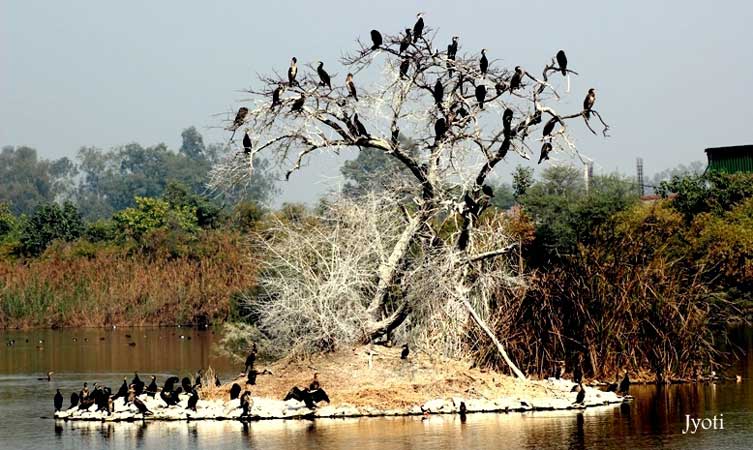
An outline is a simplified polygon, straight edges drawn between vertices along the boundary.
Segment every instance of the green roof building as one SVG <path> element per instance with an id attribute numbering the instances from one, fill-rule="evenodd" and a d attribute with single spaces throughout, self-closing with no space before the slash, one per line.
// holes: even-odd
<path id="1" fill-rule="evenodd" d="M 705 149 L 708 159 L 708 164 L 707 171 L 711 171 L 729 173 L 735 173 L 742 172 L 753 173 L 753 145 L 741 145 L 739 146 L 723 147 L 709 148 Z"/>

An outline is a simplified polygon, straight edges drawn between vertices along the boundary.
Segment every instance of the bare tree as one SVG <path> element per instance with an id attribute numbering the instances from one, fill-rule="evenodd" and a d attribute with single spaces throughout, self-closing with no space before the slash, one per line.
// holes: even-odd
<path id="1" fill-rule="evenodd" d="M 477 308 L 484 303 L 487 290 L 478 290 L 480 267 L 493 267 L 487 263 L 505 254 L 510 248 L 504 238 L 492 249 L 477 228 L 493 192 L 484 182 L 510 151 L 528 159 L 540 146 L 541 160 L 558 151 L 579 155 L 568 132 L 572 120 L 581 120 L 595 134 L 589 120 L 599 119 L 605 137 L 608 127 L 596 109 L 560 113 L 556 108 L 560 95 L 549 78 L 562 72 L 553 58 L 537 75 L 520 67 L 506 69 L 493 59 L 482 74 L 479 54 L 458 54 L 453 58 L 435 45 L 436 33 L 427 27 L 418 39 L 406 39 L 405 34 L 385 35 L 379 48 L 357 41 L 357 49 L 340 58 L 353 83 L 346 86 L 344 74 L 331 73 L 332 89 L 320 69 L 329 70 L 327 65 L 300 70 L 294 83 L 278 74 L 260 77 L 261 87 L 249 90 L 248 113 L 228 129 L 244 129 L 252 144 L 246 151 L 247 164 L 238 164 L 238 158 L 231 155 L 214 168 L 211 185 L 218 189 L 233 183 L 244 183 L 253 172 L 253 157 L 263 152 L 287 168 L 286 179 L 303 166 L 309 156 L 317 152 L 339 152 L 345 149 L 376 149 L 403 165 L 412 176 L 408 185 L 392 188 L 411 193 L 412 202 L 401 204 L 403 218 L 397 235 L 386 241 L 376 269 L 376 281 L 362 321 L 363 340 L 379 340 L 394 330 L 419 309 L 408 287 L 421 272 L 417 266 L 440 267 L 425 258 L 439 258 L 447 267 L 433 278 L 452 287 L 446 291 L 483 330 L 504 350 L 488 328 Z M 403 136 L 419 148 L 418 153 L 405 151 Z M 367 87 L 360 80 L 378 79 Z M 541 138 L 534 137 L 539 129 L 545 130 Z M 523 375 L 507 360 L 519 376 Z"/>

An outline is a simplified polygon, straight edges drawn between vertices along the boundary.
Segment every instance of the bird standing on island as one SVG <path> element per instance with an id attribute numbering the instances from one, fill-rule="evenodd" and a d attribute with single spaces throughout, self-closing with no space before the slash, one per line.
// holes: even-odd
<path id="1" fill-rule="evenodd" d="M 245 391 L 240 398 L 240 405 L 242 409 L 241 417 L 245 417 L 248 416 L 253 403 L 251 397 L 251 391 Z"/>
<path id="2" fill-rule="evenodd" d="M 63 397 L 60 391 L 60 389 L 56 389 L 56 393 L 53 400 L 55 411 L 56 412 L 60 411 L 62 409 L 63 403 Z"/>
<path id="3" fill-rule="evenodd" d="M 407 343 L 404 343 L 402 347 L 401 354 L 400 358 L 404 360 L 409 356 L 409 351 L 410 353 L 409 347 Z"/>
<path id="4" fill-rule="evenodd" d="M 578 386 L 579 388 L 574 405 L 584 406 L 585 394 L 585 389 L 582 384 L 579 383 Z"/>
<path id="5" fill-rule="evenodd" d="M 591 111 L 596 99 L 596 91 L 594 88 L 590 88 L 587 95 L 584 100 L 583 104 L 584 114 L 586 120 L 590 119 Z"/>
<path id="6" fill-rule="evenodd" d="M 619 385 L 618 391 L 621 395 L 625 396 L 629 395 L 629 390 L 631 382 L 630 381 L 627 370 L 626 370 L 623 378 Z"/>
<path id="7" fill-rule="evenodd" d="M 318 372 L 314 372 L 312 381 L 310 382 L 309 386 L 309 390 L 315 390 L 321 388 L 320 383 L 318 379 Z"/>
<path id="8" fill-rule="evenodd" d="M 413 28 L 413 41 L 414 43 L 418 41 L 418 39 L 422 37 L 424 27 L 423 12 L 419 12 L 417 15 L 417 20 Z"/>
<path id="9" fill-rule="evenodd" d="M 346 77 L 346 86 L 350 96 L 354 98 L 357 103 L 358 101 L 357 91 L 353 81 L 353 75 L 352 73 L 348 73 Z"/>
<path id="10" fill-rule="evenodd" d="M 324 68 L 323 69 L 324 63 L 321 61 L 318 62 L 317 70 L 320 80 L 320 85 L 322 86 L 326 85 L 327 86 L 331 89 L 331 80 L 329 75 Z"/>
<path id="11" fill-rule="evenodd" d="M 146 391 L 147 395 L 148 395 L 153 398 L 154 398 L 158 390 L 158 386 L 156 382 L 156 378 L 155 376 L 151 376 L 151 383 L 147 386 Z M 245 141 L 244 144 L 245 146 Z"/>
<path id="12" fill-rule="evenodd" d="M 481 50 L 481 57 L 479 62 L 479 66 L 482 77 L 485 77 L 487 73 L 489 63 L 486 54 L 486 50 L 485 48 Z"/>
<path id="13" fill-rule="evenodd" d="M 241 386 L 234 382 L 229 391 L 230 396 L 230 400 L 234 400 L 238 398 L 241 392 Z"/>
<path id="14" fill-rule="evenodd" d="M 560 70 L 563 76 L 567 76 L 567 63 L 568 63 L 566 55 L 564 51 L 565 50 L 559 50 L 556 55 L 556 59 Z"/>
<path id="15" fill-rule="evenodd" d="M 371 50 L 376 50 L 382 45 L 383 41 L 382 35 L 381 34 L 378 30 L 374 29 L 370 32 L 371 39 L 373 44 L 371 48 Z"/>
<path id="16" fill-rule="evenodd" d="M 290 87 L 297 85 L 297 83 L 296 79 L 298 71 L 297 64 L 297 57 L 292 57 L 290 66 L 288 70 L 288 83 Z"/>
<path id="17" fill-rule="evenodd" d="M 243 374 L 247 375 L 254 367 L 255 361 L 256 360 L 258 351 L 255 341 L 252 345 L 252 348 L 247 357 L 245 361 L 245 365 Z"/>
<path id="18" fill-rule="evenodd" d="M 606 392 L 617 392 L 619 384 L 619 374 L 615 374 L 615 381 L 607 386 Z"/>

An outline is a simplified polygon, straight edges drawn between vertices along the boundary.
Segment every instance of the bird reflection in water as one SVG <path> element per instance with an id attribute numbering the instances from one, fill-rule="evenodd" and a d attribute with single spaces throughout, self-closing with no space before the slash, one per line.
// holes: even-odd
<path id="1" fill-rule="evenodd" d="M 568 450 L 585 450 L 586 446 L 585 445 L 584 420 L 584 417 L 582 413 L 578 413 L 576 416 L 576 426 L 573 432 L 568 446 Z"/>

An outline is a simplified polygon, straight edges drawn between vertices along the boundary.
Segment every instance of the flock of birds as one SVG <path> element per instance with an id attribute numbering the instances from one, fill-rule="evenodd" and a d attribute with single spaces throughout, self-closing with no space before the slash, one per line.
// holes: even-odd
<path id="1" fill-rule="evenodd" d="M 105 412 L 109 415 L 115 411 L 115 402 L 122 399 L 123 405 L 134 405 L 144 418 L 153 414 L 139 397 L 144 394 L 152 398 L 160 398 L 166 407 L 178 406 L 181 401 L 181 396 L 188 396 L 185 409 L 195 411 L 200 398 L 199 389 L 203 386 L 208 386 L 209 382 L 204 371 L 199 370 L 193 381 L 188 377 L 169 376 L 161 387 L 158 386 L 156 376 L 151 376 L 151 381 L 147 386 L 136 372 L 129 384 L 127 377 L 123 377 L 123 382 L 117 392 L 113 393 L 110 387 L 95 382 L 91 389 L 85 381 L 82 389 L 70 395 L 70 404 L 67 409 L 78 408 L 84 410 Z M 256 385 L 258 375 L 271 374 L 268 370 L 258 371 L 255 367 L 258 346 L 254 343 L 251 351 L 247 357 L 243 374 L 246 378 L 246 390 L 237 383 L 233 383 L 229 391 L 230 400 L 238 400 L 242 411 L 241 417 L 248 417 L 253 403 L 248 386 Z M 331 402 L 321 384 L 315 371 L 312 381 L 305 387 L 293 386 L 283 399 L 285 401 L 293 399 L 301 402 L 311 409 L 315 409 L 320 402 Z M 53 402 L 55 412 L 63 410 L 64 398 L 60 389 L 56 389 Z M 51 370 L 46 377 L 37 378 L 41 381 L 51 381 L 54 374 Z M 212 382 L 216 388 L 221 386 L 221 380 L 215 375 Z M 407 356 L 405 349 L 403 353 Z"/>
<path id="2" fill-rule="evenodd" d="M 272 110 L 283 105 L 282 96 L 286 88 L 299 86 L 297 58 L 293 57 L 287 72 L 287 84 L 280 81 L 272 93 Z M 423 37 L 425 24 L 422 13 L 418 13 L 414 28 L 406 28 L 398 50 L 399 57 Z M 498 94 L 509 91 L 511 95 L 517 90 L 523 88 L 523 82 L 526 72 L 521 66 L 515 66 L 514 72 L 506 82 L 495 86 Z M 552 133 L 556 124 L 562 120 L 555 116 L 544 126 L 542 138 L 543 142 L 538 163 L 549 159 L 549 155 L 553 148 L 552 141 Z M 501 149 L 503 159 L 511 145 L 511 139 L 519 130 L 514 130 L 511 126 L 513 111 L 508 107 L 503 115 L 504 135 Z M 448 76 L 452 78 L 456 65 L 459 36 L 453 36 L 446 52 Z M 347 126 L 354 139 L 371 137 L 355 112 Z M 444 139 L 452 124 L 446 117 L 439 117 L 434 123 L 435 145 Z M 589 120 L 596 100 L 596 89 L 590 88 L 584 100 L 582 114 L 585 120 Z M 318 61 L 316 69 L 320 86 L 325 86 L 332 91 L 332 78 L 325 69 L 323 61 Z M 557 67 L 552 67 L 566 77 L 572 71 L 568 69 L 568 60 L 564 50 L 559 50 L 556 55 Z M 244 124 L 249 113 L 248 107 L 240 107 L 231 126 L 226 129 L 234 132 Z M 474 94 L 479 109 L 483 110 L 487 95 L 486 83 L 477 83 Z M 345 85 L 348 95 L 358 102 L 358 93 L 352 73 L 347 73 L 345 80 Z M 370 35 L 372 43 L 369 51 L 377 51 L 383 47 L 384 41 L 382 34 L 377 30 L 371 30 Z M 444 86 L 440 76 L 436 81 L 432 93 L 437 104 L 441 106 L 444 96 Z M 485 78 L 488 72 L 490 63 L 486 53 L 486 49 L 482 49 L 478 67 L 481 77 Z M 302 92 L 291 104 L 290 112 L 302 112 L 306 99 L 306 94 Z M 410 57 L 403 57 L 399 70 L 400 79 L 407 79 L 411 66 Z M 252 150 L 252 141 L 247 130 L 243 139 L 243 152 L 248 155 Z M 450 118 L 468 116 L 467 110 L 461 106 L 451 111 Z M 525 124 L 525 128 L 541 122 L 541 112 L 537 110 L 532 120 Z M 394 128 L 392 138 L 393 143 L 398 141 L 399 129 Z M 462 72 L 459 84 L 462 96 L 464 88 L 464 76 Z"/>

